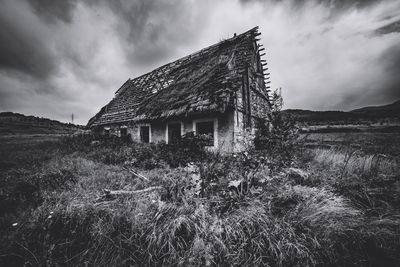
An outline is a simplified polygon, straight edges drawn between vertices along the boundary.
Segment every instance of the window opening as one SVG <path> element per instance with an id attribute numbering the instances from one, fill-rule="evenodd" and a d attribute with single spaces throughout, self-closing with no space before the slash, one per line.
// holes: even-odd
<path id="1" fill-rule="evenodd" d="M 196 125 L 196 134 L 206 142 L 206 146 L 214 146 L 214 122 L 212 121 L 206 121 L 204 122 L 197 122 Z"/>
<path id="2" fill-rule="evenodd" d="M 179 123 L 172 123 L 168 124 L 168 143 L 175 143 L 180 141 L 181 139 L 181 124 Z"/>
<path id="3" fill-rule="evenodd" d="M 141 142 L 145 143 L 149 143 L 150 139 L 150 127 L 148 126 L 141 126 L 140 129 L 140 138 Z"/>

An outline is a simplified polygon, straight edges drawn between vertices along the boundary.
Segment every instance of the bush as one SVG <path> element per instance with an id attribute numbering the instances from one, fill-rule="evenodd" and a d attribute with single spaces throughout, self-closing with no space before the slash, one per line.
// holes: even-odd
<path id="1" fill-rule="evenodd" d="M 157 159 L 161 160 L 165 162 L 172 167 L 185 166 L 191 162 L 196 162 L 204 160 L 210 154 L 206 152 L 205 145 L 207 144 L 207 140 L 203 139 L 201 136 L 197 136 L 192 133 L 188 133 L 174 143 L 168 144 L 162 142 L 155 146 L 155 152 L 157 155 Z"/>
<path id="2" fill-rule="evenodd" d="M 293 161 L 296 154 L 296 150 L 300 147 L 298 130 L 293 119 L 281 112 L 271 113 L 271 121 L 259 120 L 256 127 L 256 133 L 254 141 L 256 150 L 262 151 L 272 159 L 274 160 L 276 165 L 289 166 Z"/>
<path id="3" fill-rule="evenodd" d="M 298 128 L 293 117 L 288 114 L 281 111 L 283 104 L 283 100 L 280 91 L 275 91 L 273 94 L 271 103 L 271 109 L 265 118 L 261 118 L 256 121 L 256 129 L 254 141 L 254 146 L 256 150 L 263 151 L 272 161 L 273 159 L 276 166 L 289 166 L 293 161 L 297 150 L 300 146 Z"/>
<path id="4" fill-rule="evenodd" d="M 134 142 L 129 138 L 124 137 L 122 138 L 114 136 L 110 137 L 96 137 L 92 135 L 81 135 L 64 138 L 61 143 L 61 149 L 66 153 L 71 153 L 75 151 L 83 152 L 93 159 L 108 164 L 127 164 L 136 167 L 146 169 L 153 169 L 161 166 L 165 163 L 172 167 L 186 166 L 189 163 L 204 160 L 208 154 L 205 148 L 207 140 L 189 133 L 176 142 L 168 145 L 164 141 L 156 144 L 147 144 Z"/>

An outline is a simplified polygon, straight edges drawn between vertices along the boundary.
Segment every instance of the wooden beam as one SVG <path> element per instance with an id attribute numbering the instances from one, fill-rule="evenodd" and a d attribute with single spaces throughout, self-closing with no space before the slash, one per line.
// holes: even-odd
<path id="1" fill-rule="evenodd" d="M 251 90 L 261 97 L 266 100 L 268 100 L 267 95 L 266 97 L 263 93 L 252 87 L 250 87 Z"/>
<path id="2" fill-rule="evenodd" d="M 258 50 L 260 52 L 265 50 L 265 48 L 262 48 Z"/>
<path id="3" fill-rule="evenodd" d="M 261 57 L 267 54 L 265 53 L 258 55 Z"/>

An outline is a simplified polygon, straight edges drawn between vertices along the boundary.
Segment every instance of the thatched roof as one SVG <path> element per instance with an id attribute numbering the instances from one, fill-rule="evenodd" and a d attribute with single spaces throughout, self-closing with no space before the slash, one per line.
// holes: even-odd
<path id="1" fill-rule="evenodd" d="M 258 26 L 246 32 L 201 50 L 195 53 L 160 67 L 148 73 L 133 79 L 128 79 L 116 93 L 114 98 L 93 117 L 89 121 L 88 125 L 92 126 L 131 121 L 138 121 L 160 119 L 164 119 L 177 116 L 187 116 L 193 114 L 207 112 L 223 112 L 232 107 L 235 93 L 242 86 L 242 71 L 254 60 L 255 50 L 255 39 L 258 34 Z"/>

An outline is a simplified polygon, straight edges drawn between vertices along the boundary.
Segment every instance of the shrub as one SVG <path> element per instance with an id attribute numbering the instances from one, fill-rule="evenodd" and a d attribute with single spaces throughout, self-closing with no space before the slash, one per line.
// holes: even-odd
<path id="1" fill-rule="evenodd" d="M 297 128 L 293 120 L 289 116 L 285 115 L 280 112 L 271 113 L 271 121 L 259 120 L 256 127 L 256 133 L 254 141 L 256 150 L 261 150 L 272 159 L 273 159 L 277 165 L 288 166 L 294 159 L 296 150 L 299 146 L 298 133 Z"/>
<path id="2" fill-rule="evenodd" d="M 155 146 L 158 160 L 162 160 L 168 164 L 172 167 L 185 166 L 191 162 L 195 162 L 204 160 L 209 154 L 205 148 L 207 141 L 200 136 L 197 136 L 192 133 L 188 133 L 179 140 L 171 144 L 167 144 L 162 142 Z"/>
<path id="3" fill-rule="evenodd" d="M 110 137 L 96 137 L 92 135 L 81 135 L 64 138 L 61 143 L 61 149 L 67 153 L 71 153 L 75 151 L 83 152 L 93 159 L 108 164 L 128 164 L 134 167 L 146 169 L 152 169 L 162 166 L 164 162 L 173 167 L 185 166 L 191 162 L 200 161 L 206 158 L 209 153 L 206 151 L 205 146 L 208 141 L 203 138 L 189 133 L 176 142 L 169 144 L 162 142 L 155 144 L 147 144 L 134 142 L 130 139 L 126 137 L 122 138 L 114 136 Z"/>
<path id="4" fill-rule="evenodd" d="M 291 164 L 295 156 L 296 150 L 299 146 L 299 133 L 294 119 L 288 114 L 281 112 L 283 102 L 282 97 L 279 91 L 274 91 L 272 98 L 272 108 L 265 118 L 259 119 L 256 122 L 256 131 L 254 141 L 254 149 L 263 151 L 270 159 L 274 160 L 276 166 L 287 166 Z"/>

